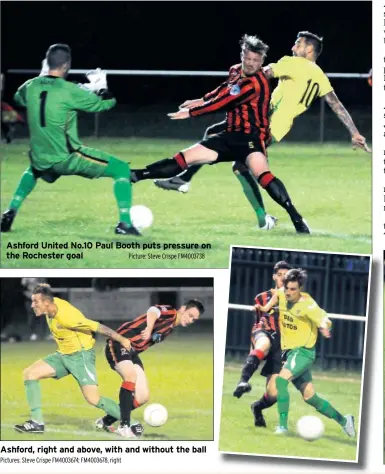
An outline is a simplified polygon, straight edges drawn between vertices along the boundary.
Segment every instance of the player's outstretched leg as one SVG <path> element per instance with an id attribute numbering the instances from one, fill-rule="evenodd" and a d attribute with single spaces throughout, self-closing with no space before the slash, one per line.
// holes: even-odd
<path id="1" fill-rule="evenodd" d="M 32 167 L 29 167 L 23 174 L 21 178 L 17 188 L 13 196 L 8 209 L 2 214 L 1 219 L 1 232 L 10 232 L 13 222 L 20 207 L 28 195 L 32 192 L 36 185 L 37 179 L 33 172 Z"/>
<path id="2" fill-rule="evenodd" d="M 258 184 L 256 180 L 245 165 L 239 162 L 234 162 L 232 168 L 234 173 L 241 185 L 244 193 L 247 199 L 251 205 L 256 215 L 258 222 L 258 227 L 262 230 L 269 230 L 276 226 L 277 218 L 274 217 L 266 213 L 262 196 L 260 192 Z"/>
<path id="3" fill-rule="evenodd" d="M 174 177 L 178 175 L 184 171 L 188 168 L 183 152 L 179 152 L 172 158 L 160 160 L 149 165 L 147 165 L 145 169 L 136 169 L 132 170 L 131 177 L 131 181 L 135 183 L 142 180 L 151 179 L 156 179 L 154 178 L 162 179 Z"/>
<path id="4" fill-rule="evenodd" d="M 187 193 L 190 188 L 190 183 L 194 175 L 200 170 L 203 165 L 191 165 L 186 171 L 179 175 L 168 179 L 158 180 L 154 180 L 154 184 L 158 187 L 165 190 L 172 190 L 177 191 L 183 193 Z M 226 120 L 219 123 L 214 124 L 208 127 L 205 131 L 203 138 L 204 139 L 208 138 L 209 136 L 220 132 L 226 130 L 227 123 Z"/>
<path id="5" fill-rule="evenodd" d="M 340 413 L 326 400 L 320 397 L 315 393 L 312 397 L 308 399 L 304 399 L 304 401 L 315 408 L 318 412 L 327 417 L 337 422 L 343 429 L 348 436 L 353 437 L 356 435 L 354 424 L 354 418 L 352 415 L 348 415 L 344 416 Z"/>
<path id="6" fill-rule="evenodd" d="M 295 228 L 298 233 L 311 233 L 310 229 L 305 221 L 295 208 L 285 187 L 284 184 L 269 171 L 265 171 L 258 178 L 259 184 L 267 191 L 271 198 L 287 211 L 292 221 Z"/>
<path id="7" fill-rule="evenodd" d="M 249 354 L 242 369 L 240 381 L 238 383 L 233 393 L 233 397 L 239 398 L 245 393 L 251 392 L 251 386 L 248 382 L 253 374 L 258 368 L 260 361 L 264 359 L 265 355 L 263 351 L 257 349 L 253 349 Z"/>
<path id="8" fill-rule="evenodd" d="M 189 167 L 185 172 L 175 177 L 163 180 L 154 180 L 154 184 L 159 188 L 166 190 L 170 190 L 177 191 L 183 194 L 189 192 L 190 188 L 190 183 L 194 175 L 200 170 L 203 165 L 194 165 Z"/>
<path id="9" fill-rule="evenodd" d="M 114 185 L 113 189 L 119 212 L 119 222 L 115 228 L 115 233 L 123 235 L 134 235 L 138 236 L 142 234 L 133 226 L 131 221 L 130 212 L 132 202 L 131 175 L 129 164 L 115 158 L 110 158 L 107 166 L 102 175 L 102 177 L 112 177 L 114 180 Z"/>

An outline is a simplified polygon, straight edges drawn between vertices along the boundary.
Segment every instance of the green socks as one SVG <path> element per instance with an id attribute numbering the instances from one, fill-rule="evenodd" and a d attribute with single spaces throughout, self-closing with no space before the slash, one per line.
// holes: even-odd
<path id="1" fill-rule="evenodd" d="M 345 417 L 340 414 L 327 400 L 323 399 L 316 394 L 308 400 L 305 400 L 308 404 L 312 406 L 319 412 L 325 416 L 336 421 L 340 426 L 344 427 L 346 423 Z"/>
<path id="2" fill-rule="evenodd" d="M 246 171 L 242 172 L 238 171 L 234 173 L 241 184 L 245 195 L 252 207 L 257 216 L 258 222 L 259 227 L 263 227 L 266 223 L 265 218 L 266 214 L 262 197 L 257 183 L 249 172 L 250 171 Z"/>
<path id="3" fill-rule="evenodd" d="M 114 192 L 115 198 L 117 202 L 119 210 L 119 220 L 128 224 L 131 225 L 130 209 L 132 201 L 131 184 L 130 180 L 126 178 L 118 178 L 114 183 Z"/>
<path id="4" fill-rule="evenodd" d="M 132 203 L 131 174 L 129 165 L 126 163 L 117 159 L 110 159 L 109 163 L 103 175 L 105 177 L 110 177 L 115 180 L 113 189 L 119 212 L 119 220 L 131 226 L 130 208 Z"/>
<path id="5" fill-rule="evenodd" d="M 290 397 L 289 398 L 288 384 L 289 382 L 282 377 L 278 376 L 276 380 L 276 385 L 278 393 L 277 398 L 277 404 L 279 416 L 279 425 L 287 429 L 288 425 L 288 417 Z"/>
<path id="6" fill-rule="evenodd" d="M 25 380 L 24 382 L 27 399 L 27 401 L 31 411 L 31 419 L 36 422 L 40 424 L 44 424 L 41 406 L 41 397 L 40 382 L 36 380 Z"/>
<path id="7" fill-rule="evenodd" d="M 37 182 L 37 180 L 34 175 L 30 166 L 23 174 L 21 178 L 15 193 L 14 194 L 10 204 L 9 209 L 18 210 L 25 199 L 34 188 Z"/>
<path id="8" fill-rule="evenodd" d="M 120 413 L 120 408 L 118 404 L 114 401 L 113 400 L 106 397 L 101 396 L 99 401 L 96 407 L 101 409 L 116 419 L 120 419 L 121 414 Z"/>

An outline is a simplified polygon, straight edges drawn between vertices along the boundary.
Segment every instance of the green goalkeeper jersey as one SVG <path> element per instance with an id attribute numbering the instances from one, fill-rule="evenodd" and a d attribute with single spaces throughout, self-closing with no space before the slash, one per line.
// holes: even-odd
<path id="1" fill-rule="evenodd" d="M 17 91 L 14 98 L 18 104 L 27 107 L 29 129 L 30 133 L 31 159 L 33 167 L 39 170 L 45 170 L 67 158 L 82 145 L 78 137 L 77 122 L 77 111 L 98 112 L 111 109 L 116 103 L 115 99 L 104 100 L 100 97 L 76 84 L 69 82 L 62 78 L 51 76 L 39 76 L 24 83 Z"/>

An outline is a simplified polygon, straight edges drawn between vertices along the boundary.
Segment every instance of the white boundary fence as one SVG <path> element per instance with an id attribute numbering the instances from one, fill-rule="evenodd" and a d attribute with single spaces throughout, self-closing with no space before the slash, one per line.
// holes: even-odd
<path id="1" fill-rule="evenodd" d="M 358 316 L 339 314 L 328 313 L 328 317 L 331 319 L 338 320 L 346 320 L 357 321 L 366 322 L 367 317 L 363 316 Z M 229 303 L 228 306 L 229 309 L 238 310 L 248 311 L 252 311 L 256 310 L 254 306 L 245 305 L 233 304 Z"/>
<path id="2" fill-rule="evenodd" d="M 111 69 L 106 71 L 108 75 L 125 76 L 173 76 L 202 77 L 224 77 L 228 76 L 228 71 L 201 71 L 179 70 L 119 70 Z M 354 79 L 368 79 L 370 73 L 326 73 L 327 77 L 331 78 Z M 320 101 L 320 124 L 319 141 L 324 143 L 325 135 L 325 101 L 322 97 Z M 8 69 L 6 73 L 13 74 L 24 74 L 31 75 L 40 73 L 40 69 Z M 95 114 L 94 131 L 94 136 L 99 137 L 99 114 Z M 84 74 L 89 70 L 85 69 L 72 69 L 68 72 L 71 74 Z"/>

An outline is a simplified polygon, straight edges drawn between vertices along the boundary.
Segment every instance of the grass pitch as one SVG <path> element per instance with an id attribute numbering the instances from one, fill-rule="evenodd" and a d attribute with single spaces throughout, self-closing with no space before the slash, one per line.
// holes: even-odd
<path id="1" fill-rule="evenodd" d="M 138 241 L 140 250 L 116 249 L 118 242 L 131 243 L 136 239 L 115 236 L 114 227 L 118 218 L 112 190 L 112 181 L 108 179 L 88 180 L 78 177 L 63 177 L 52 185 L 40 182 L 23 205 L 14 224 L 13 231 L 2 236 L 1 266 L 7 268 L 221 268 L 229 266 L 229 245 L 244 245 L 296 249 L 312 249 L 338 252 L 371 253 L 371 157 L 362 151 L 353 152 L 347 145 L 308 145 L 276 144 L 269 149 L 269 158 L 272 170 L 285 184 L 297 208 L 305 217 L 313 231 L 312 236 L 296 235 L 287 214 L 263 192 L 266 208 L 269 213 L 279 218 L 278 227 L 268 232 L 256 230 L 256 218 L 228 164 L 206 166 L 193 178 L 191 191 L 186 195 L 160 190 L 150 181 L 134 184 L 134 204 L 143 204 L 151 208 L 154 214 L 154 225 Z M 84 140 L 87 145 L 103 149 L 131 163 L 132 168 L 142 167 L 154 161 L 173 155 L 192 143 L 177 140 L 143 139 L 114 139 L 102 138 L 98 140 Z M 21 176 L 28 164 L 28 141 L 19 140 L 3 147 L 2 176 L 2 211 L 6 208 Z M 8 244 L 44 242 L 77 243 L 82 249 L 54 250 L 65 255 L 62 259 L 23 258 L 23 250 L 12 250 L 20 254 L 18 259 L 10 258 Z M 163 249 L 163 244 L 198 243 L 199 249 L 183 251 Z M 161 247 L 143 250 L 143 244 L 155 244 Z M 96 244 L 112 244 L 112 248 L 96 248 Z M 53 252 L 39 248 L 28 252 Z M 210 244 L 210 249 L 201 249 L 204 244 Z M 75 254 L 71 260 L 67 260 L 67 254 Z"/>
<path id="2" fill-rule="evenodd" d="M 282 457 L 315 458 L 323 460 L 333 460 L 356 461 L 357 439 L 349 438 L 337 423 L 319 414 L 311 407 L 303 402 L 302 398 L 295 388 L 289 384 L 290 399 L 289 426 L 290 435 L 286 436 L 278 436 L 273 433 L 278 422 L 277 405 L 263 411 L 267 424 L 267 428 L 254 428 L 254 420 L 250 407 L 251 403 L 260 398 L 264 392 L 265 378 L 256 373 L 251 380 L 252 391 L 238 399 L 234 398 L 232 394 L 240 376 L 241 366 L 232 365 L 226 365 L 224 377 L 219 447 L 220 451 L 231 453 L 239 453 Z M 328 400 L 333 406 L 343 414 L 354 414 L 357 433 L 359 433 L 359 419 L 361 378 L 356 374 L 340 374 L 331 372 L 316 372 L 313 377 L 317 393 Z M 314 415 L 320 417 L 325 425 L 325 433 L 322 438 L 313 442 L 309 442 L 302 439 L 296 434 L 295 425 L 299 418 L 306 415 Z"/>
<path id="3" fill-rule="evenodd" d="M 168 409 L 169 417 L 165 425 L 154 429 L 143 422 L 143 413 L 146 404 L 133 412 L 132 419 L 143 423 L 145 431 L 141 439 L 145 441 L 196 440 L 213 440 L 213 336 L 201 335 L 180 336 L 176 334 L 163 344 L 154 347 L 142 354 L 141 358 L 144 365 L 150 388 L 150 403 L 161 403 Z M 44 434 L 21 434 L 14 431 L 13 425 L 30 419 L 22 378 L 22 371 L 36 360 L 55 351 L 57 345 L 53 342 L 25 342 L 13 344 L 1 344 L 1 440 L 31 441 L 58 440 L 103 440 L 116 441 L 123 440 L 118 435 L 95 431 L 94 421 L 103 415 L 103 411 L 94 408 L 84 400 L 76 382 L 70 375 L 58 381 L 51 379 L 41 380 L 42 399 L 46 430 Z M 100 393 L 117 401 L 121 379 L 115 372 L 110 369 L 103 355 L 104 344 L 98 342 L 96 346 L 97 360 L 97 371 Z"/>

